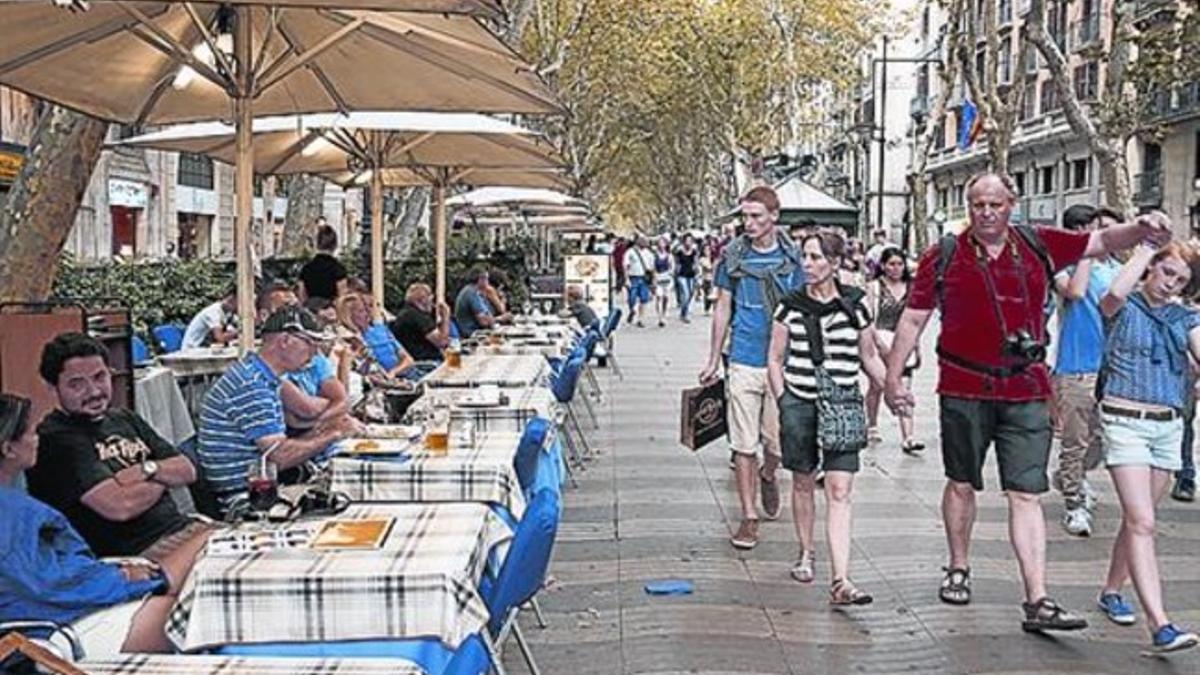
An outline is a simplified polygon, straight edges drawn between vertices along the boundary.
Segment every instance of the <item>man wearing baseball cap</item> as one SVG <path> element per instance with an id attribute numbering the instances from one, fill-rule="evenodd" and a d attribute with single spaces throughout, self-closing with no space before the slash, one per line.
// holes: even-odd
<path id="1" fill-rule="evenodd" d="M 345 437 L 355 425 L 347 415 L 325 420 L 300 437 L 287 438 L 281 393 L 282 374 L 303 368 L 317 352 L 322 342 L 332 339 L 312 313 L 299 306 L 284 306 L 269 316 L 262 326 L 262 346 L 260 351 L 250 353 L 229 368 L 209 391 L 201 411 L 198 454 L 203 473 L 224 512 L 247 495 L 247 479 L 250 469 L 269 452 L 269 462 L 281 470 L 298 467 L 322 452 L 332 443 Z"/>

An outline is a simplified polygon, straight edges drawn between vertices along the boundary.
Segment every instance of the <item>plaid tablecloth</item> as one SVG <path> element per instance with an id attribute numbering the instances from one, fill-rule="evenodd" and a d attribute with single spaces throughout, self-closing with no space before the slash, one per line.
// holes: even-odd
<path id="1" fill-rule="evenodd" d="M 500 392 L 508 397 L 508 404 L 485 407 L 458 407 L 457 402 L 472 394 L 474 390 L 462 388 L 427 389 L 425 395 L 414 404 L 419 409 L 427 407 L 450 407 L 452 420 L 468 419 L 473 423 L 477 432 L 522 432 L 529 421 L 536 417 L 553 418 L 557 400 L 544 385 L 518 388 L 502 388 Z"/>
<path id="2" fill-rule="evenodd" d="M 477 503 L 355 505 L 335 518 L 395 517 L 396 521 L 380 550 L 315 550 L 305 547 L 218 555 L 202 553 L 183 588 L 166 629 L 168 637 L 183 651 L 231 643 L 282 642 L 319 642 L 364 639 L 438 638 L 452 650 L 489 620 L 487 609 L 477 590 L 492 548 L 511 539 L 512 531 L 488 505 Z M 328 517 L 308 521 L 315 531 Z"/>
<path id="3" fill-rule="evenodd" d="M 520 438 L 520 434 L 509 432 L 479 433 L 474 447 L 467 449 L 452 448 L 446 456 L 431 456 L 419 451 L 406 461 L 398 462 L 384 459 L 372 460 L 341 456 L 334 457 L 329 464 L 332 490 L 344 492 L 357 502 L 481 502 L 503 506 L 518 519 L 524 513 L 525 503 L 513 465 L 513 460 Z M 414 450 L 420 450 L 424 445 L 419 440 L 414 443 Z"/>
<path id="4" fill-rule="evenodd" d="M 400 659 L 329 659 L 262 657 L 233 657 L 190 655 L 160 655 L 136 654 L 121 659 L 85 661 L 76 665 L 88 675 L 425 675 L 426 671 L 414 663 Z"/>
<path id="5" fill-rule="evenodd" d="M 462 367 L 453 370 L 444 363 L 431 373 L 423 380 L 427 387 L 433 388 L 444 387 L 468 387 L 486 384 L 494 384 L 505 387 L 524 387 L 540 383 L 548 371 L 548 365 L 544 357 L 537 355 L 499 355 L 473 354 L 462 357 Z"/>

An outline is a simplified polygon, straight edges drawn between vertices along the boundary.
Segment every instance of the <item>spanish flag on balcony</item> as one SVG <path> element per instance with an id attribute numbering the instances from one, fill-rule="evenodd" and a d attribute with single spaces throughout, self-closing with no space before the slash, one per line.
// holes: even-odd
<path id="1" fill-rule="evenodd" d="M 977 107 L 968 99 L 963 102 L 959 112 L 958 135 L 958 145 L 961 150 L 967 150 L 977 141 L 983 130 L 982 121 L 978 114 Z"/>

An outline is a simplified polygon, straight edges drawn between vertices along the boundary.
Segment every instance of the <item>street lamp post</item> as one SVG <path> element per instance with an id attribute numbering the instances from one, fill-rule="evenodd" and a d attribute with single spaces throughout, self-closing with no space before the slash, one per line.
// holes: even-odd
<path id="1" fill-rule="evenodd" d="M 875 70 L 878 63 L 881 67 L 879 106 L 879 120 L 878 125 L 872 125 L 872 133 L 878 132 L 877 140 L 879 149 L 877 185 L 877 204 L 875 229 L 881 229 L 883 225 L 883 213 L 885 158 L 886 142 L 886 122 L 887 64 L 892 63 L 905 63 L 920 64 L 935 63 L 941 65 L 941 58 L 922 58 L 906 57 L 888 58 L 889 37 L 884 35 L 882 46 L 882 58 L 873 58 L 871 64 L 871 80 L 872 94 L 874 98 L 875 76 Z"/>

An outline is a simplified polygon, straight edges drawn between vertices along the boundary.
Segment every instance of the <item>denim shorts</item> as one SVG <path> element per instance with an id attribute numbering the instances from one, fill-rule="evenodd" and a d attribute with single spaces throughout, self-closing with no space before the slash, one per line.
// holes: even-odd
<path id="1" fill-rule="evenodd" d="M 1107 466 L 1142 465 L 1166 471 L 1177 471 L 1182 468 L 1183 419 L 1178 417 L 1170 421 L 1146 420 L 1100 412 L 1100 419 Z"/>
<path id="2" fill-rule="evenodd" d="M 636 304 L 648 304 L 651 300 L 651 291 L 645 277 L 641 276 L 634 276 L 629 279 L 630 286 L 628 290 L 629 304 L 632 306 Z"/>

